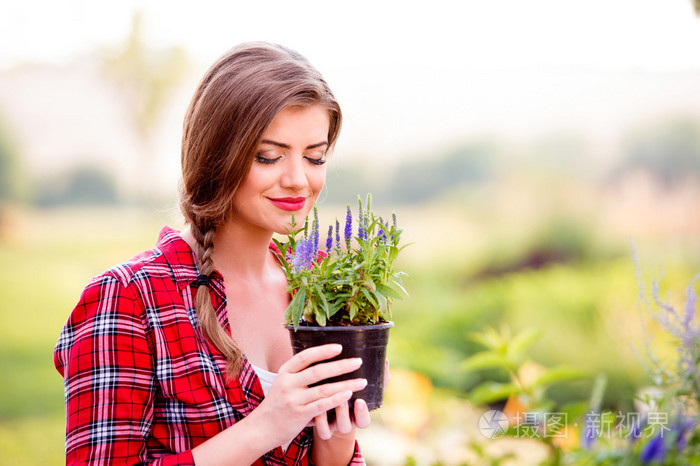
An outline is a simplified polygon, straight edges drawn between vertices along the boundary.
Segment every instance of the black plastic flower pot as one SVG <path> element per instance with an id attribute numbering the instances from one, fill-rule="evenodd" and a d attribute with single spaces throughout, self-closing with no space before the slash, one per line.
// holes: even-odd
<path id="1" fill-rule="evenodd" d="M 365 378 L 368 383 L 364 389 L 354 393 L 349 402 L 351 408 L 356 399 L 363 399 L 367 404 L 370 411 L 381 407 L 383 399 L 386 351 L 389 335 L 389 329 L 394 325 L 393 321 L 381 324 L 361 326 L 314 327 L 308 326 L 299 326 L 295 332 L 292 325 L 285 326 L 290 332 L 290 337 L 295 354 L 307 348 L 321 345 L 334 343 L 342 345 L 342 353 L 331 360 L 362 357 L 363 363 L 359 369 L 350 373 L 328 379 L 322 380 L 320 384 L 358 378 Z"/>

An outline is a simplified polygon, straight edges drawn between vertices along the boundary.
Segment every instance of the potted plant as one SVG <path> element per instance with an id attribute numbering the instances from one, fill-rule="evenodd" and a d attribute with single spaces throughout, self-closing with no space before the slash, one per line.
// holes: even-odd
<path id="1" fill-rule="evenodd" d="M 401 278 L 406 273 L 394 270 L 393 265 L 403 247 L 398 246 L 402 230 L 398 228 L 395 213 L 390 224 L 371 210 L 371 196 L 368 195 L 365 207 L 358 198 L 359 207 L 354 235 L 352 211 L 348 205 L 341 242 L 341 227 L 338 219 L 328 229 L 324 250 L 319 250 L 319 231 L 318 210 L 314 206 L 312 222 L 307 216 L 303 228 L 298 229 L 294 218 L 285 243 L 275 240 L 282 258 L 281 262 L 288 281 L 288 290 L 292 297 L 285 314 L 286 323 L 295 353 L 312 346 L 339 342 L 344 348 L 336 359 L 359 357 L 363 359 L 363 365 L 355 372 L 319 382 L 323 383 L 358 377 L 367 378 L 368 384 L 364 390 L 355 393 L 349 403 L 351 407 L 357 397 L 366 401 L 370 410 L 381 406 L 384 388 L 384 371 L 389 329 L 394 325 L 390 319 L 392 302 L 406 294 Z"/>

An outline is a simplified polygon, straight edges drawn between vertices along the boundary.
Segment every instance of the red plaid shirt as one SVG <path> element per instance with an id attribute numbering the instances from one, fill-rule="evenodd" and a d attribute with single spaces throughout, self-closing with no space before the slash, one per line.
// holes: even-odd
<path id="1" fill-rule="evenodd" d="M 197 319 L 193 304 L 198 273 L 193 252 L 175 230 L 165 227 L 161 232 L 156 248 L 145 252 L 91 280 L 61 332 L 54 354 L 54 364 L 65 380 L 66 418 L 66 460 L 68 464 L 97 463 L 194 465 L 191 449 L 248 415 L 264 398 L 260 382 L 247 360 L 238 378 L 229 382 L 225 377 L 225 360 L 197 328 Z M 293 441 L 285 453 L 279 446 L 256 461 L 255 465 L 309 465 L 313 436 L 312 428 L 305 428 Z M 211 294 L 219 322 L 230 332 L 222 276 L 215 272 L 212 278 Z M 357 443 L 351 464 L 364 464 Z"/>

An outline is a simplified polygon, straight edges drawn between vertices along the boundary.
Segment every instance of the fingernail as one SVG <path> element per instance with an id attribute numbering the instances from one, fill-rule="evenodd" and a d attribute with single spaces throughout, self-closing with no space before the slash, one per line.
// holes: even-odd
<path id="1" fill-rule="evenodd" d="M 345 392 L 344 391 L 344 396 L 346 399 L 350 399 L 352 397 L 353 393 L 353 392 L 349 390 Z"/>
<path id="2" fill-rule="evenodd" d="M 342 350 L 342 345 L 340 344 L 331 344 L 332 348 L 331 349 L 335 352 L 341 352 Z"/>
<path id="3" fill-rule="evenodd" d="M 361 366 L 363 362 L 362 358 L 354 358 L 352 362 L 354 363 L 352 364 L 358 367 Z"/>
<path id="4" fill-rule="evenodd" d="M 361 389 L 367 386 L 367 382 L 368 383 L 366 379 L 361 379 L 355 383 L 356 388 Z"/>

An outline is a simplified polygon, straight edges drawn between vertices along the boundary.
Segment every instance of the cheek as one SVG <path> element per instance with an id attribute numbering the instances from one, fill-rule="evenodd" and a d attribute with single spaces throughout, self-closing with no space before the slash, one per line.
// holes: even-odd
<path id="1" fill-rule="evenodd" d="M 308 181 L 312 191 L 315 198 L 317 198 L 325 183 L 326 173 L 325 166 L 320 169 L 316 171 L 309 176 Z"/>

